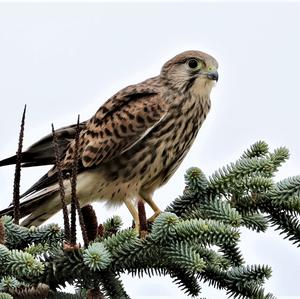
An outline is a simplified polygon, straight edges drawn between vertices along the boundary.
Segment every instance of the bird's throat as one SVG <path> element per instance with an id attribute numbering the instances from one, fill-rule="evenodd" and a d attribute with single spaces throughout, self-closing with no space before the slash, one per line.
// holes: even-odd
<path id="1" fill-rule="evenodd" d="M 209 98 L 211 91 L 215 84 L 215 81 L 209 80 L 205 78 L 201 77 L 198 77 L 194 82 L 190 89 L 190 92 L 192 96 L 204 98 Z"/>

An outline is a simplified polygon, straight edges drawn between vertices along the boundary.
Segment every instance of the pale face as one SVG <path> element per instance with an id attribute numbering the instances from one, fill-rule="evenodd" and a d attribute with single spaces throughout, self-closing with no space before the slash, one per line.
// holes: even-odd
<path id="1" fill-rule="evenodd" d="M 168 81 L 169 85 L 181 92 L 186 92 L 189 90 L 194 94 L 199 94 L 199 93 L 208 95 L 218 79 L 218 72 L 217 74 L 218 65 L 217 61 L 211 56 L 202 52 L 196 51 L 187 51 L 176 56 L 165 64 L 162 69 L 161 76 Z"/>
<path id="2" fill-rule="evenodd" d="M 212 88 L 216 85 L 216 81 L 214 80 L 208 79 L 207 77 L 203 76 L 199 76 L 199 77 L 195 79 L 194 83 L 190 89 L 191 94 L 195 96 L 199 95 L 208 96 L 210 95 Z"/>

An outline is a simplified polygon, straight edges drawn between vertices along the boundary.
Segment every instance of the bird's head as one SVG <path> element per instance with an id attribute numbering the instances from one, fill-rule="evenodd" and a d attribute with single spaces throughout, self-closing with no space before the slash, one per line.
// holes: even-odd
<path id="1" fill-rule="evenodd" d="M 173 58 L 165 63 L 162 68 L 160 76 L 165 82 L 169 87 L 183 93 L 189 91 L 193 94 L 198 95 L 205 95 L 209 96 L 211 90 L 214 85 L 218 80 L 218 64 L 216 60 L 211 56 L 203 52 L 193 50 L 189 50 L 177 55 Z"/>

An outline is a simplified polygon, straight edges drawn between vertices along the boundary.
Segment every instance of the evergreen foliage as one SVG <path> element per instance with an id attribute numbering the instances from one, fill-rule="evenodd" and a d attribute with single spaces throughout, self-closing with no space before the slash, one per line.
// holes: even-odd
<path id="1" fill-rule="evenodd" d="M 129 298 L 120 278 L 120 274 L 127 273 L 140 277 L 144 275 L 167 275 L 189 296 L 198 296 L 201 291 L 201 283 L 205 282 L 215 288 L 226 289 L 228 296 L 235 298 L 247 298 L 268 299 L 275 298 L 272 294 L 264 292 L 263 284 L 271 275 L 271 267 L 264 265 L 246 265 L 239 247 L 240 228 L 244 227 L 257 232 L 265 232 L 269 226 L 273 226 L 295 244 L 300 247 L 300 176 L 287 178 L 276 183 L 274 177 L 278 169 L 289 157 L 288 149 L 282 147 L 270 153 L 266 142 L 259 141 L 246 150 L 237 161 L 219 169 L 207 178 L 199 168 L 190 168 L 185 175 L 186 187 L 182 195 L 177 198 L 149 225 L 148 234 L 140 236 L 134 228 L 122 228 L 122 220 L 117 215 L 98 225 L 94 211 L 89 206 L 82 214 L 90 244 L 82 247 L 75 244 L 69 244 L 63 230 L 54 224 L 40 227 L 25 228 L 15 224 L 10 216 L 1 217 L 0 228 L 0 250 L 0 298 L 114 298 Z M 66 294 L 59 289 L 67 283 L 74 285 L 77 290 L 77 294 Z"/>

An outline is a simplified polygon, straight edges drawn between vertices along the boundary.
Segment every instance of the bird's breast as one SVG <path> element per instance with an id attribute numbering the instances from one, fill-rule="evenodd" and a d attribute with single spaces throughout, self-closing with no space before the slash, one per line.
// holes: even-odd
<path id="1" fill-rule="evenodd" d="M 128 190 L 132 194 L 137 192 L 142 189 L 151 192 L 168 181 L 180 164 L 184 158 L 192 144 L 210 108 L 210 102 L 208 97 L 202 99 L 190 97 L 181 102 L 180 105 L 174 106 L 170 109 L 161 121 L 141 140 L 130 149 L 108 163 L 103 164 L 100 170 L 106 182 L 112 183 L 116 186 L 122 186 L 123 190 Z"/>
<path id="2" fill-rule="evenodd" d="M 149 158 L 145 160 L 148 167 L 144 167 L 145 173 L 143 178 L 144 182 L 144 188 L 155 189 L 167 182 L 170 177 L 172 176 L 183 160 L 190 148 L 210 108 L 210 101 L 208 97 L 203 98 L 191 98 L 187 100 L 179 107 L 175 107 L 166 115 L 165 119 L 149 138 L 147 142 L 149 150 L 151 149 L 148 154 Z"/>

